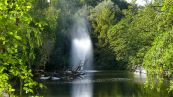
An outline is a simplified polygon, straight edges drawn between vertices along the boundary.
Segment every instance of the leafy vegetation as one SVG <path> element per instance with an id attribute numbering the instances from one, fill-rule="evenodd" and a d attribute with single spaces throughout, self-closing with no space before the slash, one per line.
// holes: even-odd
<path id="1" fill-rule="evenodd" d="M 37 19 L 32 15 L 30 11 L 34 10 L 32 6 L 33 1 L 31 0 L 15 0 L 17 1 L 9 0 L 2 0 L 4 1 L 0 1 L 0 25 L 1 23 L 0 32 L 0 68 L 0 94 L 5 93 L 11 94 L 15 93 L 22 95 L 24 92 L 29 93 L 34 93 L 35 89 L 33 88 L 37 86 L 43 86 L 37 82 L 33 80 L 32 66 L 34 65 L 34 61 L 37 59 L 35 50 L 37 49 L 41 50 L 43 45 L 43 41 L 45 30 L 47 24 L 45 20 Z M 54 25 L 51 25 L 49 29 L 54 29 L 52 28 L 51 27 Z M 48 18 L 49 19 L 48 15 L 46 18 Z"/>
<path id="2" fill-rule="evenodd" d="M 173 17 L 172 19 L 173 11 L 173 0 L 162 0 L 162 2 L 156 0 L 144 6 L 139 6 L 133 3 L 128 3 L 123 0 L 51 0 L 48 4 L 47 0 L 1 0 L 0 3 L 0 72 L 0 96 L 4 93 L 11 95 L 17 95 L 25 93 L 34 93 L 36 88 L 34 87 L 44 87 L 39 82 L 35 81 L 33 72 L 41 66 L 46 66 L 46 71 L 52 71 L 56 69 L 61 70 L 66 69 L 69 63 L 70 41 L 69 35 L 70 36 L 71 27 L 75 14 L 83 11 L 82 8 L 87 10 L 87 18 L 91 25 L 90 34 L 93 42 L 95 59 L 94 62 L 95 69 L 114 69 L 118 70 L 123 69 L 130 69 L 138 64 L 147 70 L 148 76 L 148 83 L 152 88 L 154 85 L 162 84 L 164 79 L 170 79 L 170 84 L 169 91 L 173 91 L 173 65 L 172 67 L 173 59 L 173 31 L 172 27 Z M 161 83 L 158 83 L 149 84 L 156 79 Z"/>
<path id="3" fill-rule="evenodd" d="M 171 24 L 172 19 L 170 18 L 172 14 L 172 5 L 167 6 L 165 5 L 172 2 L 172 0 L 165 1 L 167 0 L 163 1 L 163 5 L 162 6 L 160 2 L 155 2 L 142 7 L 139 7 L 133 4 L 126 10 L 124 12 L 125 17 L 119 22 L 112 27 L 109 31 L 109 37 L 111 46 L 113 49 L 115 53 L 117 61 L 118 60 L 123 61 L 124 65 L 129 64 L 126 66 L 132 68 L 133 66 L 138 65 L 143 66 L 147 71 L 148 78 L 147 85 L 152 87 L 156 86 L 158 87 L 162 85 L 164 79 L 167 78 L 172 80 L 172 40 L 172 22 Z M 170 87 L 169 89 L 171 92 L 172 88 L 172 81 L 170 81 Z M 155 80 L 158 80 L 158 83 L 155 82 Z"/>

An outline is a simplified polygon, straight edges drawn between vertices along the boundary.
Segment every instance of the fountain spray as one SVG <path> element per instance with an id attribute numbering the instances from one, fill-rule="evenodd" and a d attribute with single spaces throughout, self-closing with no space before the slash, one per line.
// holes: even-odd
<path id="1" fill-rule="evenodd" d="M 84 16 L 77 15 L 74 20 L 74 24 L 72 28 L 71 43 L 71 67 L 73 67 L 72 69 L 76 68 L 80 63 L 81 66 L 81 70 L 83 71 L 90 70 L 92 69 L 93 53 L 92 43 L 89 32 L 89 24 Z M 76 84 L 74 83 L 79 82 L 86 79 L 92 80 L 92 75 L 89 74 L 87 78 L 80 79 L 76 79 L 72 82 L 74 82 L 72 85 L 72 97 L 92 97 L 93 93 L 92 91 L 93 89 L 92 84 L 91 82 L 87 83 L 82 83 Z"/>

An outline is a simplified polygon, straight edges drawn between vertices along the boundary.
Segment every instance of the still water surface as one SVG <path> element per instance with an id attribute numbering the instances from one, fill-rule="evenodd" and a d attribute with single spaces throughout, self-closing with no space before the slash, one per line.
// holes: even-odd
<path id="1" fill-rule="evenodd" d="M 137 75 L 130 72 L 118 71 L 89 71 L 91 72 L 87 72 L 87 74 L 83 79 L 79 79 L 71 82 L 69 81 L 53 81 L 45 82 L 47 89 L 45 89 L 42 91 L 42 95 L 44 95 L 44 97 L 173 97 L 169 95 L 168 94 L 166 90 L 167 89 L 162 89 L 160 93 L 155 90 L 148 89 L 144 88 L 144 83 L 146 79 L 145 75 Z M 89 77 L 89 74 L 93 74 L 93 78 Z"/>

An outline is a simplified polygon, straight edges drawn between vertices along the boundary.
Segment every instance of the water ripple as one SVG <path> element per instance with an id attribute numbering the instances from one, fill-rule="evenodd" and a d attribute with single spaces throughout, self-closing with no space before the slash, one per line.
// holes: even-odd
<path id="1" fill-rule="evenodd" d="M 79 79 L 72 81 L 56 81 L 46 82 L 46 84 L 65 84 L 69 83 L 78 84 L 91 83 L 98 83 L 109 82 L 122 81 L 128 81 L 132 79 L 126 78 L 108 78 L 106 79 L 97 79 L 93 80 L 87 79 Z"/>

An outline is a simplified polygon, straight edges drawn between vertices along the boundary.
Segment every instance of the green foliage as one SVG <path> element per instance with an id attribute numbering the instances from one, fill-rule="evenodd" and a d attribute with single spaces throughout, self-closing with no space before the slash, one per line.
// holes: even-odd
<path id="1" fill-rule="evenodd" d="M 123 16 L 121 10 L 121 9 L 126 8 L 128 4 L 125 1 L 121 0 L 111 0 L 113 1 L 107 0 L 60 0 L 56 2 L 58 9 L 60 9 L 61 13 L 58 20 L 58 24 L 56 36 L 56 44 L 51 57 L 52 57 L 49 62 L 52 66 L 50 67 L 58 66 L 55 68 L 62 68 L 66 67 L 66 65 L 70 64 L 68 63 L 69 53 L 70 43 L 69 45 L 70 40 L 69 38 L 71 30 L 71 25 L 73 25 L 73 23 L 74 17 L 76 13 L 80 14 L 85 12 L 83 11 L 79 12 L 79 10 L 85 8 L 90 12 L 89 15 L 88 20 L 90 21 L 92 30 L 91 31 L 91 36 L 94 42 L 95 58 L 97 66 L 106 66 L 109 68 L 113 68 L 108 66 L 114 66 L 115 68 L 115 56 L 112 52 L 112 49 L 108 46 L 110 45 L 107 33 L 110 27 L 119 21 Z M 88 15 L 88 13 L 85 14 Z M 109 57 L 104 57 L 107 56 Z"/>
<path id="2" fill-rule="evenodd" d="M 91 15 L 89 17 L 90 20 L 94 31 L 97 36 L 98 38 L 99 36 L 98 43 L 99 47 L 100 46 L 101 46 L 105 47 L 108 43 L 107 36 L 107 31 L 109 28 L 113 23 L 114 22 L 116 22 L 112 19 L 114 19 L 115 11 L 114 13 L 114 8 L 113 8 L 114 6 L 112 2 L 110 1 L 104 1 L 97 6 L 91 11 Z M 99 45 L 99 44 L 103 44 L 101 45 Z"/>
<path id="3" fill-rule="evenodd" d="M 86 12 L 80 8 L 85 8 L 90 12 L 86 14 L 91 25 L 91 35 L 93 42 L 94 48 L 95 62 L 96 66 L 106 69 L 113 69 L 112 67 L 119 69 L 131 68 L 135 65 L 141 65 L 148 71 L 148 77 L 147 84 L 153 88 L 158 85 L 159 88 L 165 78 L 170 79 L 170 86 L 169 91 L 173 91 L 173 84 L 172 80 L 173 74 L 172 68 L 173 60 L 172 61 L 173 53 L 173 32 L 172 27 L 173 17 L 172 19 L 173 11 L 173 0 L 163 0 L 163 4 L 156 0 L 153 4 L 149 4 L 143 7 L 132 4 L 131 5 L 122 0 L 53 0 L 49 3 L 44 0 L 1 0 L 0 3 L 0 71 L 0 96 L 2 93 L 17 94 L 26 92 L 29 94 L 34 92 L 34 86 L 44 87 L 43 85 L 33 80 L 33 67 L 48 64 L 52 64 L 61 68 L 68 64 L 69 48 L 70 48 L 69 39 L 71 27 L 75 14 L 82 14 Z M 153 80 L 157 79 L 158 83 Z"/>
<path id="4" fill-rule="evenodd" d="M 172 29 L 171 31 L 162 33 L 157 37 L 156 38 L 153 43 L 152 47 L 149 49 L 144 58 L 144 62 L 143 63 L 144 67 L 148 70 L 149 77 L 148 78 L 150 81 L 153 80 L 154 76 L 157 75 L 156 77 L 160 85 L 161 84 L 163 84 L 163 78 L 171 78 L 173 73 L 172 68 L 172 60 L 173 62 L 172 58 L 173 54 L 172 47 L 173 49 L 172 38 L 173 38 L 172 35 Z M 151 87 L 157 86 L 158 84 L 157 82 L 157 84 L 155 83 L 151 84 L 149 83 L 150 85 L 154 85 Z M 172 81 L 170 84 L 170 87 L 172 87 Z M 172 88 L 169 89 L 172 91 Z"/>
<path id="5" fill-rule="evenodd" d="M 164 0 L 163 2 L 163 6 L 160 6 L 160 3 L 156 2 L 152 4 L 148 4 L 147 6 L 143 7 L 138 7 L 134 5 L 130 6 L 129 6 L 128 10 L 124 10 L 124 18 L 119 22 L 110 28 L 108 33 L 108 37 L 110 42 L 110 46 L 114 52 L 114 55 L 116 55 L 116 60 L 125 64 L 123 65 L 127 64 L 130 68 L 134 65 L 140 65 L 144 67 L 147 71 L 148 75 L 147 82 L 146 82 L 149 87 L 150 85 L 152 89 L 157 86 L 158 91 L 162 85 L 165 78 L 171 79 L 170 83 L 170 87 L 169 90 L 172 91 L 172 73 L 173 75 L 172 68 L 172 37 L 172 16 L 173 12 L 172 7 L 172 1 L 170 0 Z M 154 81 L 157 80 L 157 83 Z"/>
<path id="6" fill-rule="evenodd" d="M 171 61 L 172 57 L 172 37 L 173 39 L 172 35 L 172 31 L 170 32 L 165 32 L 161 34 L 157 37 L 153 43 L 153 45 L 150 49 L 146 54 L 144 60 L 144 64 L 149 71 L 153 71 L 149 69 L 154 69 L 155 73 L 161 74 L 165 72 L 163 71 L 166 71 L 170 68 L 173 68 L 171 67 L 172 63 Z M 172 72 L 170 71 L 168 71 L 168 72 Z M 155 69 L 158 68 L 160 69 Z M 167 73 L 170 74 L 172 73 Z"/>
<path id="7" fill-rule="evenodd" d="M 91 34 L 93 41 L 95 49 L 96 63 L 99 66 L 105 66 L 109 64 L 111 66 L 115 65 L 115 59 L 113 55 L 112 56 L 112 51 L 109 47 L 108 33 L 109 27 L 110 27 L 118 21 L 119 19 L 120 10 L 117 5 L 113 5 L 115 4 L 109 0 L 108 1 L 104 1 L 98 4 L 95 8 L 91 9 L 90 16 L 89 15 L 89 20 L 91 23 L 93 32 Z M 105 56 L 109 56 L 110 57 L 105 57 Z"/>
<path id="8" fill-rule="evenodd" d="M 40 48 L 42 45 L 42 37 L 41 33 L 43 30 L 43 26 L 47 24 L 43 21 L 37 20 L 39 21 L 34 21 L 34 19 L 30 14 L 29 12 L 32 7 L 32 0 L 17 0 L 13 1 L 6 0 L 2 1 L 0 1 L 0 12 L 0 25 L 1 23 L 0 32 L 0 83 L 0 93 L 4 92 L 9 94 L 14 93 L 15 90 L 17 94 L 17 89 L 15 89 L 20 87 L 20 94 L 24 93 L 22 92 L 24 91 L 30 93 L 34 93 L 33 88 L 39 84 L 33 80 L 33 76 L 31 68 L 32 63 L 35 59 L 35 55 L 34 50 L 36 48 Z"/>
<path id="9" fill-rule="evenodd" d="M 33 60 L 35 61 L 31 63 L 36 66 L 33 67 L 41 66 L 43 66 L 51 59 L 49 59 L 52 54 L 52 51 L 55 44 L 56 38 L 56 32 L 58 24 L 58 22 L 57 22 L 60 11 L 57 7 L 57 1 L 55 0 L 51 0 L 51 3 L 47 3 L 46 1 L 42 0 L 37 0 L 33 2 L 33 7 L 29 12 L 33 18 L 32 22 L 36 24 L 41 27 L 42 31 L 41 35 L 42 39 L 42 47 L 38 48 L 35 48 L 31 51 L 35 51 L 32 53 L 35 53 L 37 58 L 37 59 Z"/>
<path id="10" fill-rule="evenodd" d="M 119 22 L 111 28 L 110 28 L 109 32 L 109 36 L 108 36 L 110 41 L 111 47 L 114 51 L 116 56 L 116 59 L 119 61 L 123 61 L 124 64 L 128 64 L 126 63 L 128 62 L 130 68 L 133 64 L 134 65 L 142 64 L 145 53 L 148 48 L 151 44 L 155 35 L 157 34 L 157 28 L 154 24 L 158 22 L 158 20 L 156 16 L 156 13 L 152 7 L 150 6 L 142 10 L 142 9 L 138 11 L 138 8 L 135 6 L 129 6 L 129 9 L 124 11 L 125 18 L 124 18 Z"/>
<path id="11" fill-rule="evenodd" d="M 164 0 L 163 5 L 162 9 L 161 7 L 162 12 L 159 16 L 160 21 L 157 25 L 159 34 L 155 37 L 154 41 L 151 46 L 150 48 L 145 55 L 143 63 L 144 67 L 148 70 L 149 78 L 147 79 L 152 80 L 155 75 L 158 80 L 158 81 L 157 85 L 156 83 L 151 84 L 149 81 L 149 86 L 155 87 L 161 84 L 163 84 L 163 79 L 167 78 L 170 79 L 170 86 L 168 89 L 170 93 L 173 90 L 172 85 L 173 87 L 172 80 L 173 74 L 172 67 L 173 69 L 172 64 L 173 60 L 172 59 L 173 53 L 172 48 L 173 50 L 172 38 L 173 40 L 172 31 L 172 15 L 171 15 L 173 11 L 171 11 L 172 7 L 172 5 L 169 5 L 168 2 L 171 4 L 172 4 L 172 1 L 170 0 Z"/>
<path id="12" fill-rule="evenodd" d="M 61 69 L 67 67 L 69 58 L 69 52 L 70 44 L 69 37 L 71 33 L 71 28 L 73 21 L 74 14 L 81 8 L 81 0 L 53 0 L 56 1 L 56 8 L 59 9 L 60 9 L 60 13 L 57 21 L 56 21 L 58 24 L 58 26 L 56 26 L 56 32 L 54 36 L 55 38 L 54 44 L 55 43 L 52 50 L 52 55 L 49 57 L 51 57 L 48 63 L 49 64 L 48 68 L 51 72 L 51 70 L 56 68 L 57 69 Z M 48 46 L 46 47 L 49 47 L 49 43 Z"/>

